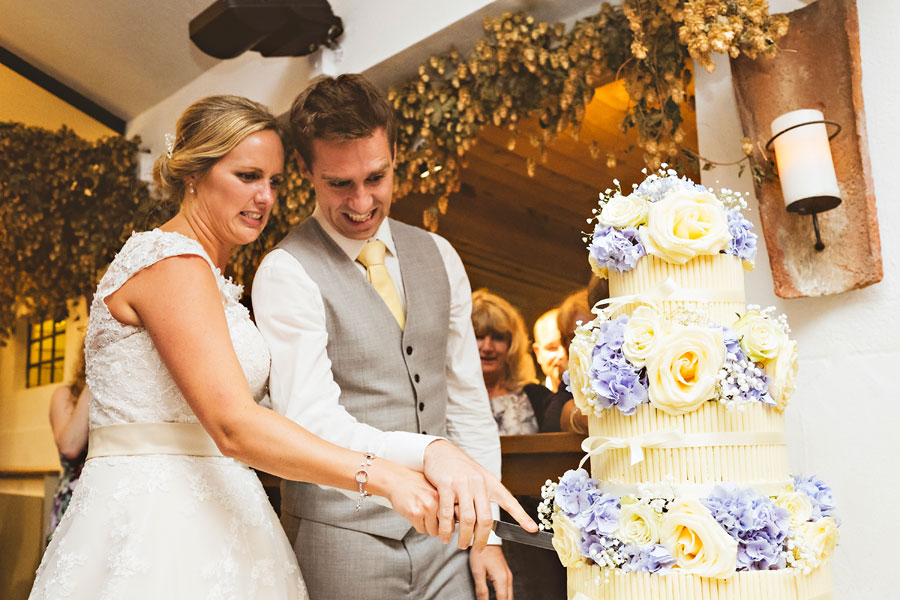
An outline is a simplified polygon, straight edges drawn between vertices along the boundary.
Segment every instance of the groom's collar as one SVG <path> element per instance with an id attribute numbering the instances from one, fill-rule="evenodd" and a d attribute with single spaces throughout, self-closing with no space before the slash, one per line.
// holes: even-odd
<path id="1" fill-rule="evenodd" d="M 356 260 L 363 247 L 369 239 L 376 239 L 382 241 L 390 255 L 397 257 L 396 247 L 390 230 L 389 219 L 385 218 L 372 238 L 360 240 L 349 238 L 339 233 L 327 220 L 317 205 L 311 217 L 316 220 L 323 230 L 341 249 L 352 261 Z"/>

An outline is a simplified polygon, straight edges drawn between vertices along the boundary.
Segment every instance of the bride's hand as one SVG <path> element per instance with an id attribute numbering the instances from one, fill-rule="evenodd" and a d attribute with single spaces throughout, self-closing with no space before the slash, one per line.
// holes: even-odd
<path id="1" fill-rule="evenodd" d="M 377 459 L 369 469 L 371 485 L 370 492 L 387 498 L 396 512 L 409 521 L 419 533 L 426 533 L 431 536 L 437 536 L 439 531 L 437 511 L 439 507 L 438 493 L 421 472 L 409 468 L 384 459 Z"/>

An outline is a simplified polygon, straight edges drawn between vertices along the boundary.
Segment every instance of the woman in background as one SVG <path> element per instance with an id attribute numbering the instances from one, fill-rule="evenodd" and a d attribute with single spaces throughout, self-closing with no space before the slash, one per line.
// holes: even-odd
<path id="1" fill-rule="evenodd" d="M 535 365 L 529 352 L 530 344 L 521 315 L 510 303 L 484 289 L 473 292 L 472 319 L 480 356 L 484 380 L 491 403 L 492 410 L 501 435 L 532 434 L 542 430 L 544 414 L 551 395 L 551 391 L 537 383 Z"/>
<path id="2" fill-rule="evenodd" d="M 82 351 L 81 364 L 74 380 L 69 384 L 61 386 L 53 392 L 50 402 L 49 419 L 55 442 L 60 456 L 61 470 L 60 480 L 54 496 L 49 525 L 47 544 L 67 508 L 83 467 L 87 452 L 90 394 L 85 382 L 85 371 Z"/>
<path id="3" fill-rule="evenodd" d="M 472 319 L 480 356 L 484 380 L 500 435 L 534 434 L 545 430 L 545 416 L 552 394 L 547 388 L 537 383 L 535 366 L 529 350 L 530 344 L 521 315 L 508 301 L 481 288 L 473 293 Z M 502 548 L 513 577 L 513 595 L 516 600 L 559 598 L 566 596 L 566 572 L 553 552 L 516 543 L 504 543 Z M 532 518 L 536 518 L 540 496 L 517 495 L 516 499 Z M 558 416 L 555 429 L 550 430 L 558 431 Z M 501 518 L 510 520 L 505 514 Z"/>

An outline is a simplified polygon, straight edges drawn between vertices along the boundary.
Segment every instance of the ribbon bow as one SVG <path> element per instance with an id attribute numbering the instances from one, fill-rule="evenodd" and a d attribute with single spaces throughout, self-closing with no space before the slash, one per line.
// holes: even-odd
<path id="1" fill-rule="evenodd" d="M 627 438 L 623 438 L 600 436 L 591 436 L 582 441 L 582 449 L 586 454 L 579 463 L 579 469 L 592 456 L 601 456 L 609 450 L 626 448 L 630 448 L 631 466 L 636 465 L 644 460 L 643 448 L 650 448 L 671 447 L 675 444 L 682 444 L 686 441 L 683 433 L 675 431 L 653 432 Z"/>
<path id="2" fill-rule="evenodd" d="M 614 312 L 618 309 L 633 303 L 645 304 L 656 307 L 659 302 L 665 300 L 677 290 L 678 286 L 672 278 L 668 277 L 664 281 L 653 287 L 638 294 L 603 299 L 597 302 L 591 310 L 597 314 L 604 312 L 610 314 Z M 605 309 L 602 305 L 606 305 Z"/>

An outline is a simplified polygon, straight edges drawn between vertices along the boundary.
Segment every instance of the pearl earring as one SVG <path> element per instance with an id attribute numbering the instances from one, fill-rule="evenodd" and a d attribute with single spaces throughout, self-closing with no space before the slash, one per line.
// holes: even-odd
<path id="1" fill-rule="evenodd" d="M 189 183 L 188 186 L 188 190 L 189 194 L 194 195 L 196 192 L 193 183 Z"/>

